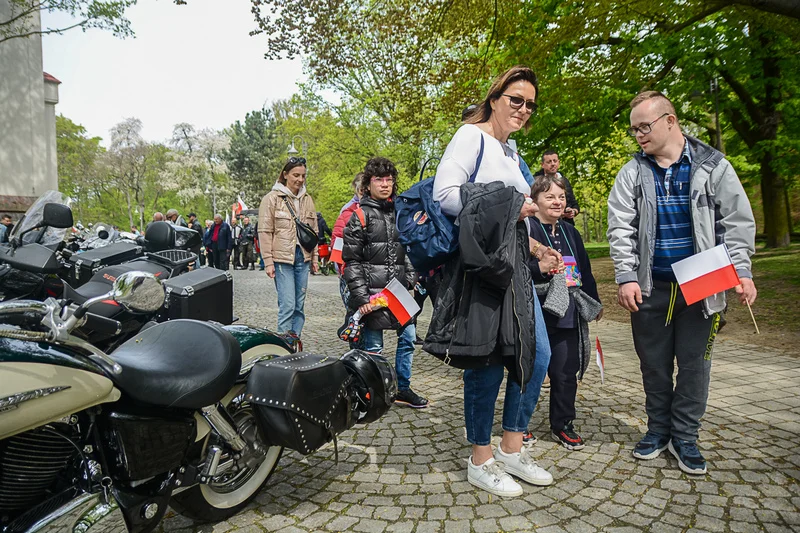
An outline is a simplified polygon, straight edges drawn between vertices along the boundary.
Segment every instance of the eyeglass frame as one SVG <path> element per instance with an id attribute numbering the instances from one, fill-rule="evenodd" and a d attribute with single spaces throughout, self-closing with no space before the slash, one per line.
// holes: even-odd
<path id="1" fill-rule="evenodd" d="M 377 183 L 388 183 L 392 184 L 396 183 L 396 179 L 394 177 L 390 176 L 382 176 L 384 177 L 376 176 L 371 176 L 370 178 L 370 182 Z M 389 181 L 386 180 L 388 179 Z"/>
<path id="2" fill-rule="evenodd" d="M 666 112 L 653 121 L 647 124 L 638 127 L 630 126 L 626 131 L 629 136 L 634 137 L 639 133 L 643 135 L 649 135 L 652 131 L 652 126 L 662 118 L 666 116 L 671 115 L 673 113 Z M 646 127 L 647 131 L 644 131 Z"/>
<path id="3" fill-rule="evenodd" d="M 538 109 L 538 103 L 533 100 L 527 100 L 519 96 L 502 93 L 501 96 L 509 97 L 509 106 L 516 110 L 520 109 L 524 106 L 526 111 L 533 115 Z M 522 100 L 522 103 L 518 104 L 513 104 L 514 100 Z"/>

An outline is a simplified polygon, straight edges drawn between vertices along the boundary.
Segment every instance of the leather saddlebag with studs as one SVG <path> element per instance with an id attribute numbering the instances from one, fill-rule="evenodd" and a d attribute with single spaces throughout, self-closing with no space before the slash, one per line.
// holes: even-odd
<path id="1" fill-rule="evenodd" d="M 258 424 L 265 442 L 295 450 L 305 455 L 316 450 L 353 425 L 352 404 L 349 390 L 351 378 L 344 364 L 336 357 L 324 356 L 301 352 L 257 363 L 252 369 L 247 386 L 247 400 L 255 406 Z"/>

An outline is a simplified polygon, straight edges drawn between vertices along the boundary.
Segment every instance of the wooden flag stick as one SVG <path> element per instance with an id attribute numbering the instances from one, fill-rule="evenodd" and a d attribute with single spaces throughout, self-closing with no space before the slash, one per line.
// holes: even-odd
<path id="1" fill-rule="evenodd" d="M 760 334 L 760 332 L 750 304 L 748 299 L 746 297 L 745 300 L 748 308 L 756 330 L 756 334 Z"/>

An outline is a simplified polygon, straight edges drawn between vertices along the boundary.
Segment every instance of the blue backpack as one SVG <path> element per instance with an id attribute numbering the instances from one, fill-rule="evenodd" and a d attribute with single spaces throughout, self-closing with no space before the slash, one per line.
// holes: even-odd
<path id="1" fill-rule="evenodd" d="M 404 246 L 407 257 L 418 272 L 430 271 L 444 264 L 458 249 L 458 228 L 455 224 L 455 219 L 442 213 L 439 203 L 433 199 L 434 177 L 420 180 L 396 199 L 396 223 L 399 235 L 399 242 Z M 481 134 L 480 148 L 474 171 L 467 182 L 474 182 L 482 160 L 484 151 L 484 140 Z M 423 165 L 421 179 L 425 169 Z"/>

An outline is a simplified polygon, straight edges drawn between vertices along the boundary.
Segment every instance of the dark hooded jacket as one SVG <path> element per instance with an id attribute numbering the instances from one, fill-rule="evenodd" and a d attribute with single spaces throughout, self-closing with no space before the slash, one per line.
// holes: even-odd
<path id="1" fill-rule="evenodd" d="M 369 302 L 370 296 L 378 293 L 385 288 L 392 278 L 397 278 L 405 287 L 410 288 L 417 277 L 399 241 L 395 221 L 394 199 L 377 200 L 365 195 L 361 200 L 360 206 L 364 213 L 365 227 L 355 211 L 346 226 L 343 234 L 344 244 L 341 257 L 346 264 L 344 276 L 350 292 L 349 305 L 352 311 Z M 386 307 L 374 311 L 365 316 L 363 321 L 368 328 L 376 330 L 396 329 L 401 326 Z"/>
<path id="2" fill-rule="evenodd" d="M 477 368 L 501 362 L 509 371 L 510 377 L 524 386 L 531 377 L 535 356 L 533 294 L 531 277 L 527 262 L 529 247 L 527 226 L 517 220 L 525 197 L 500 181 L 487 184 L 469 183 L 461 187 L 462 212 L 458 216 L 460 253 L 445 265 L 442 284 L 437 297 L 430 326 L 423 348 L 452 366 L 459 368 Z"/>

